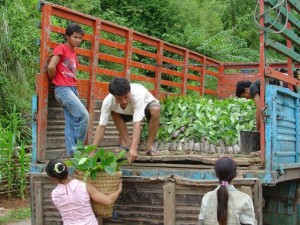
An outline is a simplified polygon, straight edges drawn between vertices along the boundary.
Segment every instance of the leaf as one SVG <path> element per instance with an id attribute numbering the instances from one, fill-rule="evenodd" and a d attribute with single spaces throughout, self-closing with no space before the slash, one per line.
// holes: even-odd
<path id="1" fill-rule="evenodd" d="M 71 166 L 75 166 L 74 162 L 71 160 L 66 160 L 64 161 L 67 167 L 68 165 L 70 167 Z"/>
<path id="2" fill-rule="evenodd" d="M 84 153 L 88 154 L 89 153 L 95 150 L 96 150 L 97 146 L 95 145 L 88 145 L 84 147 Z"/>
<path id="3" fill-rule="evenodd" d="M 78 163 L 78 165 L 81 165 L 85 163 L 88 159 L 89 158 L 81 158 Z"/>
<path id="4" fill-rule="evenodd" d="M 93 170 L 90 172 L 90 176 L 92 180 L 95 180 L 97 177 L 97 172 L 99 171 L 95 170 Z"/>
<path id="5" fill-rule="evenodd" d="M 114 163 L 111 165 L 105 166 L 104 169 L 108 174 L 114 175 L 116 171 L 117 168 L 116 163 Z"/>
<path id="6" fill-rule="evenodd" d="M 84 176 L 83 181 L 86 182 L 88 177 L 90 177 L 90 173 L 92 172 L 88 171 L 84 174 Z"/>
<path id="7" fill-rule="evenodd" d="M 117 160 L 121 159 L 125 156 L 126 152 L 127 151 L 123 150 L 119 152 L 117 156 Z"/>

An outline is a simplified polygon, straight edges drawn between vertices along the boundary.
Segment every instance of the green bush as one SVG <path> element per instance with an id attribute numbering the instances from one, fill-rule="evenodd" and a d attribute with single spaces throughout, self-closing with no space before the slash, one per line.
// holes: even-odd
<path id="1" fill-rule="evenodd" d="M 17 194 L 20 198 L 24 199 L 27 193 L 28 189 L 28 178 L 30 158 L 30 152 L 26 151 L 25 141 L 22 139 L 20 130 L 21 120 L 18 113 L 13 113 L 10 117 L 11 119 L 9 123 L 6 121 L 7 125 L 3 126 L 0 119 L 0 183 L 1 181 L 0 193 L 6 195 L 9 199 L 13 194 Z"/>

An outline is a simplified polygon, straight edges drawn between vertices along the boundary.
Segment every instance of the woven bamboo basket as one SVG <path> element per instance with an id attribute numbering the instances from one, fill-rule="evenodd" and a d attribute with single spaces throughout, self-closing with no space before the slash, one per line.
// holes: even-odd
<path id="1" fill-rule="evenodd" d="M 99 172 L 97 173 L 97 177 L 94 181 L 89 177 L 86 181 L 92 184 L 101 192 L 105 194 L 109 194 L 115 192 L 118 188 L 118 186 L 121 180 L 122 173 L 123 172 L 119 171 L 114 174 L 116 175 L 111 175 L 105 172 Z M 112 217 L 114 204 L 113 204 L 109 206 L 105 206 L 96 202 L 91 199 L 91 203 L 93 210 L 96 215 L 101 217 L 104 218 L 108 218 Z M 78 171 L 76 169 L 75 174 L 75 178 L 79 180 L 83 180 L 84 174 L 84 172 Z"/>

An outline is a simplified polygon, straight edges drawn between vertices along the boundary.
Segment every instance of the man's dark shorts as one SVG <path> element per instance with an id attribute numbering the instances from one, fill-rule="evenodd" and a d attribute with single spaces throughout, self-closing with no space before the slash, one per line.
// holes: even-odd
<path id="1" fill-rule="evenodd" d="M 150 108 L 154 106 L 156 106 L 160 108 L 161 108 L 161 107 L 160 103 L 155 100 L 150 102 L 149 102 L 146 107 L 144 112 L 145 114 L 145 118 L 146 116 L 147 121 L 150 121 L 151 116 L 150 112 Z M 131 122 L 133 119 L 133 115 L 130 115 L 120 114 L 122 118 L 125 122 Z"/>

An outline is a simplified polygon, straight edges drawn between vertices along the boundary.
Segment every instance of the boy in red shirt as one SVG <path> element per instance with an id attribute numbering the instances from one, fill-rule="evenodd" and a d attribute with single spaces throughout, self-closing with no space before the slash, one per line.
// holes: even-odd
<path id="1" fill-rule="evenodd" d="M 83 30 L 77 23 L 71 23 L 66 27 L 65 38 L 66 42 L 57 46 L 54 50 L 48 66 L 48 74 L 50 79 L 54 85 L 54 94 L 57 101 L 62 104 L 64 109 L 65 121 L 65 140 L 67 155 L 73 157 L 75 148 L 78 140 L 83 143 L 86 137 L 88 126 L 89 114 L 85 107 L 80 100 L 76 82 L 76 68 L 78 65 L 77 57 L 74 49 L 79 46 L 82 41 L 84 34 Z"/>

